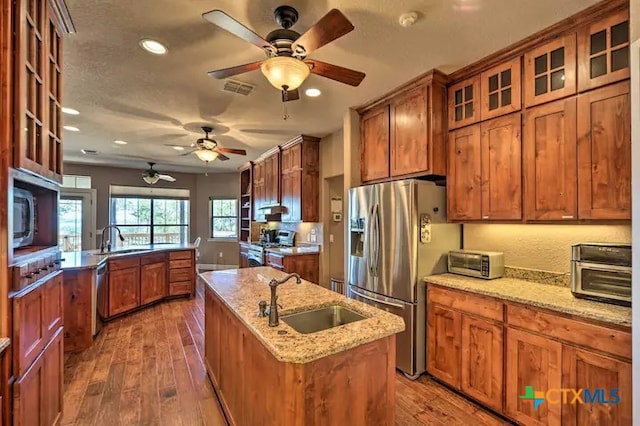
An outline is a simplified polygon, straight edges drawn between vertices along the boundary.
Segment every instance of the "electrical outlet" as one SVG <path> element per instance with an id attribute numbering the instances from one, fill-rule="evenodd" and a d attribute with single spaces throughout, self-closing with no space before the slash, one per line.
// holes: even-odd
<path id="1" fill-rule="evenodd" d="M 223 258 L 223 252 L 219 252 L 219 258 Z"/>
<path id="2" fill-rule="evenodd" d="M 330 243 L 334 243 L 334 236 L 335 235 L 331 234 L 329 236 L 329 241 Z"/>

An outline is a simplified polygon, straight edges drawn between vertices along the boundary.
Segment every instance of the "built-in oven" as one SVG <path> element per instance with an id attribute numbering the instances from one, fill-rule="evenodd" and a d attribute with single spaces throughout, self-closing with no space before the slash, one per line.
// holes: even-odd
<path id="1" fill-rule="evenodd" d="M 572 246 L 572 270 L 571 291 L 577 297 L 584 298 L 627 306 L 631 306 L 631 293 L 632 283 L 631 278 L 632 266 L 632 256 L 631 245 L 619 244 L 585 243 Z"/>

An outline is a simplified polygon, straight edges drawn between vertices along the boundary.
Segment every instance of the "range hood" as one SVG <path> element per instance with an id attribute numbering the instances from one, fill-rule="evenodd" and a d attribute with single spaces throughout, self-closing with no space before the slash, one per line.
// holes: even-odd
<path id="1" fill-rule="evenodd" d="M 271 204 L 273 205 L 262 206 L 257 210 L 261 210 L 265 211 L 265 214 L 269 215 L 273 215 L 285 213 L 287 212 L 287 208 L 279 204 Z"/>

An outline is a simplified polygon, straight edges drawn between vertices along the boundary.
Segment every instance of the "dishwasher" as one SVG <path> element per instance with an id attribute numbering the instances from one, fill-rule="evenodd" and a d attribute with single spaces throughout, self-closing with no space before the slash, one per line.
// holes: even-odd
<path id="1" fill-rule="evenodd" d="M 102 325 L 101 316 L 106 316 L 107 312 L 107 304 L 108 300 L 107 289 L 107 282 L 108 276 L 106 263 L 98 266 L 94 279 L 94 282 L 92 286 L 92 334 L 95 337 L 100 332 Z"/>

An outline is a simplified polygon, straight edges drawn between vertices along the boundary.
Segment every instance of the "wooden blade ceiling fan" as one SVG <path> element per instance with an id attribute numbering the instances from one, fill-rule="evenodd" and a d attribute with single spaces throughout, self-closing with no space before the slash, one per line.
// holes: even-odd
<path id="1" fill-rule="evenodd" d="M 181 154 L 181 156 L 186 156 L 195 153 L 201 161 L 209 162 L 218 159 L 222 161 L 226 161 L 230 158 L 223 154 L 233 154 L 246 156 L 246 150 L 230 148 L 225 148 L 219 145 L 217 141 L 209 137 L 209 134 L 213 131 L 212 127 L 203 126 L 202 129 L 205 134 L 205 138 L 199 138 L 195 143 L 191 144 L 192 150 Z"/>
<path id="2" fill-rule="evenodd" d="M 290 6 L 280 6 L 274 10 L 274 19 L 281 27 L 271 32 L 263 38 L 221 10 L 213 10 L 202 15 L 204 19 L 249 42 L 262 49 L 267 54 L 267 59 L 227 68 L 211 71 L 207 74 L 218 79 L 223 79 L 260 68 L 262 72 L 272 85 L 282 92 L 283 102 L 299 99 L 298 88 L 311 73 L 342 83 L 357 87 L 365 77 L 364 73 L 335 65 L 307 58 L 310 53 L 352 31 L 355 27 L 339 10 L 333 9 L 302 35 L 290 28 L 298 21 L 298 11 Z"/>

